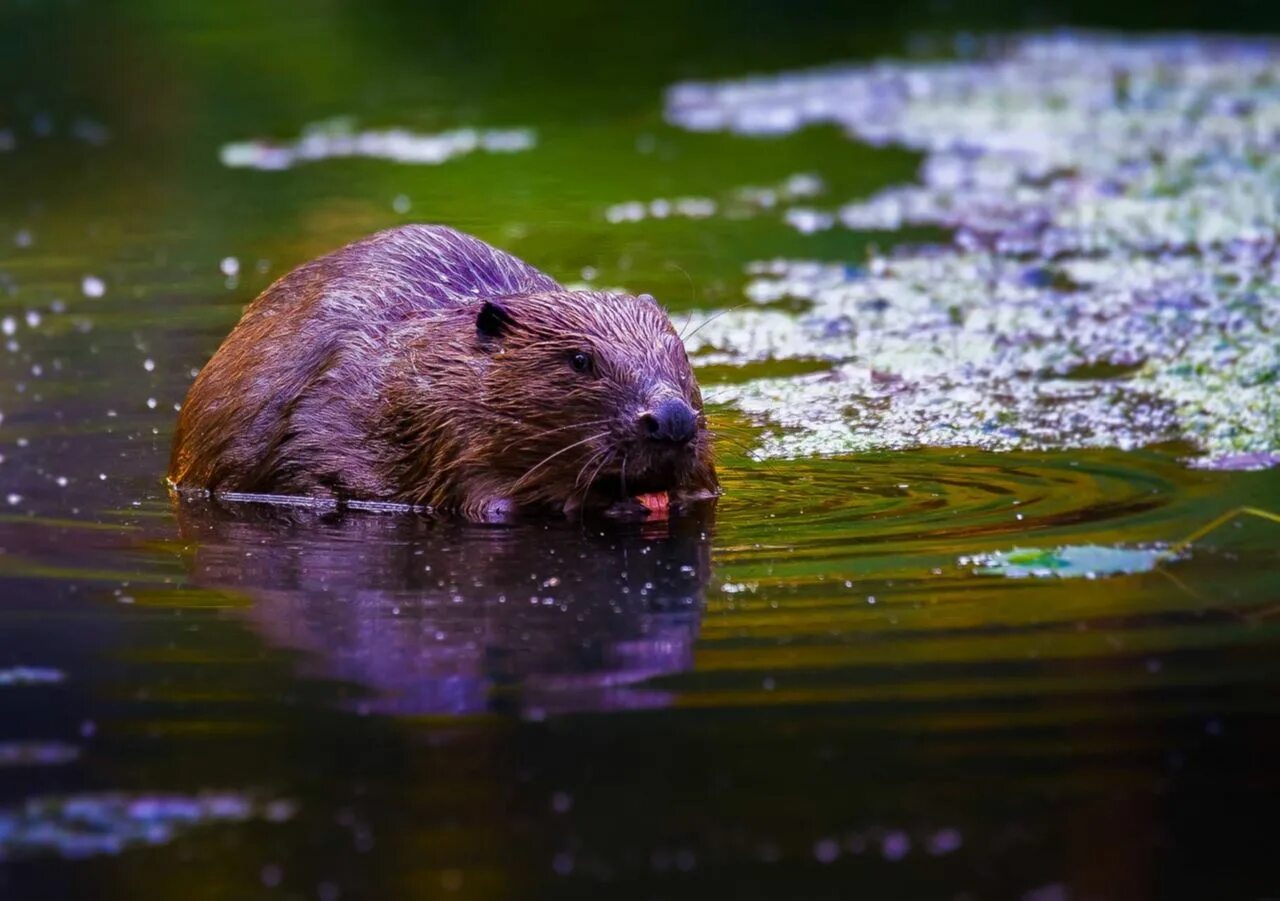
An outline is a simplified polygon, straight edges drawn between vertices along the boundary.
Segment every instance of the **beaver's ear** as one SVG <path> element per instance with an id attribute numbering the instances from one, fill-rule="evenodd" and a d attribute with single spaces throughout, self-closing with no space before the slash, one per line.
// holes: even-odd
<path id="1" fill-rule="evenodd" d="M 510 311 L 497 301 L 485 300 L 477 316 L 476 325 L 478 334 L 487 338 L 497 338 L 506 334 L 515 321 Z"/>

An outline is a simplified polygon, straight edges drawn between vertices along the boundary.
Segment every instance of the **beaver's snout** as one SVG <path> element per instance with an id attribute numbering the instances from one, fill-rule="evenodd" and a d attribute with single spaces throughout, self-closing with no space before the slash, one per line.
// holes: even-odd
<path id="1" fill-rule="evenodd" d="M 652 410 L 642 413 L 638 418 L 641 433 L 649 440 L 663 444 L 677 446 L 686 444 L 694 438 L 697 432 L 697 415 L 690 405 L 680 398 L 672 398 L 663 401 Z"/>

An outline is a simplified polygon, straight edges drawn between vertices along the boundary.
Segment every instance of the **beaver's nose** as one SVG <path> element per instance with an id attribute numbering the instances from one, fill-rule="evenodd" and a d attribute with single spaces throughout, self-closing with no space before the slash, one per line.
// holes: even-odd
<path id="1" fill-rule="evenodd" d="M 647 438 L 654 441 L 679 445 L 687 443 L 697 434 L 697 414 L 684 400 L 672 398 L 662 401 L 657 407 L 640 415 L 639 421 L 642 432 Z"/>

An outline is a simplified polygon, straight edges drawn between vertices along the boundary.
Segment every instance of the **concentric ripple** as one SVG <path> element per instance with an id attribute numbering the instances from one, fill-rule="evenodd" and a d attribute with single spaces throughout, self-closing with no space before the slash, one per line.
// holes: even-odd
<path id="1" fill-rule="evenodd" d="M 1100 706 L 1108 695 L 1140 688 L 1174 689 L 1181 679 L 1233 679 L 1232 669 L 1257 666 L 1248 654 L 1226 669 L 1197 654 L 1278 633 L 1265 573 L 1274 563 L 1274 530 L 1243 522 L 1197 544 L 1189 557 L 1168 560 L 1158 552 L 1185 536 L 1190 518 L 1216 495 L 1224 507 L 1238 491 L 1223 475 L 1187 471 L 1173 455 L 1106 452 L 1040 455 L 934 452 L 806 461 L 734 475 L 719 520 L 718 584 L 710 593 L 697 662 L 699 679 L 681 702 L 696 705 L 845 703 L 854 701 L 981 702 L 986 698 L 1088 691 Z M 1089 549 L 1147 551 L 1154 564 L 1135 572 L 1102 567 L 1082 578 L 1009 580 L 972 563 L 1003 551 L 1061 553 L 1063 548 Z M 1242 559 L 1256 563 L 1256 576 L 1230 569 L 1236 589 L 1230 599 L 1214 593 L 1216 580 Z M 1169 654 L 1183 660 L 1176 681 L 1163 672 Z M 1092 674 L 1084 684 L 1066 670 L 1087 662 Z M 758 512 L 765 496 L 775 499 L 763 516 Z"/>
<path id="2" fill-rule="evenodd" d="M 1168 540 L 1174 537 L 1161 523 L 1175 518 L 1188 482 L 1201 482 L 1169 455 L 1109 452 L 1020 454 L 927 450 L 917 452 L 847 456 L 834 461 L 815 458 L 791 463 L 758 463 L 749 472 L 732 471 L 722 509 L 724 515 L 769 501 L 767 517 L 755 523 L 734 523 L 749 535 L 786 530 L 792 544 L 812 550 L 823 547 L 822 533 L 840 534 L 833 547 L 853 556 L 878 555 L 898 550 L 929 554 L 996 541 L 1005 536 L 1026 538 L 1044 532 L 1060 533 L 1080 525 L 1094 532 L 1110 528 L 1123 531 L 1127 541 Z"/>

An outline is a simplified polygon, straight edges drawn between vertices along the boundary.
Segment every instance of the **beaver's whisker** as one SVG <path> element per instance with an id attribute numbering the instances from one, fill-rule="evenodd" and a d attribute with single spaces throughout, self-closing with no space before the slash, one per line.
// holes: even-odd
<path id="1" fill-rule="evenodd" d="M 717 391 L 704 392 L 703 396 L 702 396 L 704 403 L 709 403 L 714 402 L 716 397 L 722 396 L 728 392 L 732 386 L 727 386 Z"/>
<path id="2" fill-rule="evenodd" d="M 668 269 L 673 268 L 681 272 L 685 277 L 688 283 L 690 291 L 690 301 L 696 305 L 698 301 L 697 292 L 697 287 L 692 277 L 687 270 L 674 261 L 668 261 L 666 265 Z"/>
<path id="3" fill-rule="evenodd" d="M 548 462 L 566 452 L 589 442 L 606 436 L 609 432 L 601 431 L 566 446 L 548 455 L 524 473 L 512 486 L 512 490 L 518 490 L 532 474 Z"/>
<path id="4" fill-rule="evenodd" d="M 588 469 L 603 457 L 611 452 L 607 449 L 602 449 L 588 457 L 580 469 L 574 483 L 575 488 L 582 483 L 582 479 Z"/>
<path id="5" fill-rule="evenodd" d="M 680 340 L 685 341 L 698 333 L 701 329 L 715 320 L 728 313 L 753 305 L 753 303 L 749 301 L 718 311 L 710 316 L 695 328 L 687 335 L 682 335 Z"/>
<path id="6" fill-rule="evenodd" d="M 616 456 L 617 450 L 615 449 L 604 456 L 600 463 L 594 470 L 590 479 L 585 483 L 581 496 L 580 503 L 585 501 L 587 495 L 596 479 L 605 466 Z"/>
<path id="7" fill-rule="evenodd" d="M 688 326 L 691 321 L 694 314 L 697 310 L 698 302 L 697 286 L 688 271 L 674 261 L 669 261 L 666 268 L 673 268 L 681 272 L 685 277 L 688 283 L 690 291 L 690 295 L 689 299 L 693 306 L 689 311 L 678 335 L 683 341 L 683 332 Z"/>
<path id="8" fill-rule="evenodd" d="M 708 424 L 708 431 L 712 434 L 733 434 L 758 433 L 762 427 L 754 423 L 739 423 L 717 418 L 713 429 Z"/>
<path id="9" fill-rule="evenodd" d="M 708 440 L 715 441 L 724 441 L 749 454 L 757 450 L 750 445 L 731 436 L 731 435 L 718 431 L 707 430 L 707 434 Z"/>
<path id="10" fill-rule="evenodd" d="M 570 424 L 537 432 L 531 435 L 523 436 L 510 443 L 504 448 L 504 452 L 522 444 L 526 444 L 557 432 L 575 428 L 586 428 L 605 424 L 609 421 L 606 417 L 596 420 L 570 423 Z M 527 423 L 527 420 L 521 422 Z"/>
<path id="11" fill-rule="evenodd" d="M 782 475 L 782 471 L 765 458 L 756 456 L 759 452 L 759 447 L 753 447 L 721 433 L 708 431 L 708 439 L 718 441 L 724 441 L 742 452 L 745 457 L 752 462 L 765 468 L 773 475 Z"/>
<path id="12" fill-rule="evenodd" d="M 683 343 L 684 338 L 684 331 L 690 326 L 694 314 L 698 310 L 690 310 L 687 315 L 685 320 L 682 324 L 678 336 Z"/>

